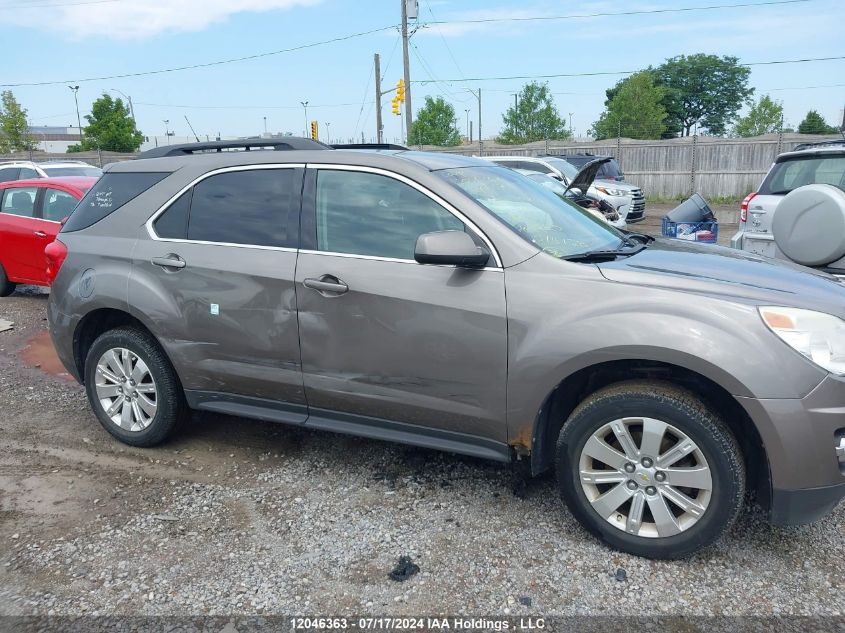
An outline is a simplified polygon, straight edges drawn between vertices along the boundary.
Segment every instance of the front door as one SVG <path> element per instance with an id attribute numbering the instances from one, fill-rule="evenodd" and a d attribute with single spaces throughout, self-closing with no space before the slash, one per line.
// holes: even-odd
<path id="1" fill-rule="evenodd" d="M 150 221 L 136 247 L 129 303 L 156 323 L 157 332 L 175 365 L 192 405 L 236 413 L 240 407 L 274 408 L 285 421 L 302 422 L 307 417 L 300 366 L 294 278 L 303 169 L 294 165 L 235 168 L 216 173 L 195 184 Z"/>
<path id="2" fill-rule="evenodd" d="M 17 283 L 44 283 L 46 263 L 44 249 L 47 244 L 47 234 L 36 218 L 40 191 L 38 187 L 13 187 L 3 190 L 0 205 L 0 228 L 2 243 L 2 254 L 0 260 L 9 278 Z"/>
<path id="3" fill-rule="evenodd" d="M 304 380 L 311 422 L 327 419 L 339 419 L 378 425 L 382 420 L 407 425 L 410 432 L 445 431 L 502 443 L 506 442 L 505 401 L 507 366 L 507 336 L 503 270 L 492 259 L 488 268 L 477 270 L 415 263 L 413 256 L 418 235 L 438 230 L 465 230 L 479 242 L 481 235 L 418 185 L 396 175 L 370 170 L 321 167 L 307 170 L 301 253 L 297 264 L 296 287 Z"/>

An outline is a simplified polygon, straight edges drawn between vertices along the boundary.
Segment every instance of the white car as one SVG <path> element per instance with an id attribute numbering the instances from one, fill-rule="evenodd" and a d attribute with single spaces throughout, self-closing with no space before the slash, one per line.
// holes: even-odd
<path id="1" fill-rule="evenodd" d="M 516 171 L 547 188 L 560 197 L 576 204 L 594 216 L 619 229 L 624 230 L 628 227 L 626 220 L 608 204 L 601 204 L 600 200 L 591 198 L 583 194 L 574 193 L 559 181 L 549 175 L 530 170 L 516 169 Z M 595 201 L 595 205 L 585 206 L 585 200 Z"/>
<path id="2" fill-rule="evenodd" d="M 645 198 L 641 189 L 628 183 L 615 181 L 595 180 L 588 190 L 583 192 L 588 195 L 605 201 L 612 205 L 628 223 L 635 223 L 644 219 L 645 206 Z M 578 168 L 560 157 L 552 156 L 535 157 L 523 156 L 483 156 L 484 159 L 516 169 L 523 169 L 548 174 L 568 187 L 579 172 Z"/>
<path id="3" fill-rule="evenodd" d="M 70 160 L 38 162 L 21 160 L 15 161 L 0 161 L 0 182 L 56 177 L 80 176 L 97 177 L 102 175 L 102 169 L 84 162 Z"/>

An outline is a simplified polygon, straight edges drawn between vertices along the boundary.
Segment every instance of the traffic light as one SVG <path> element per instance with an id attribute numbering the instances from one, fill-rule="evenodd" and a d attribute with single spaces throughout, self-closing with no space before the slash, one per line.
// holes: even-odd
<path id="1" fill-rule="evenodd" d="M 392 114 L 399 116 L 400 114 L 400 107 L 399 103 L 400 103 L 398 96 L 394 96 L 392 100 Z"/>
<path id="2" fill-rule="evenodd" d="M 311 133 L 311 137 L 314 141 L 318 139 L 318 123 L 316 120 L 312 120 L 310 125 Z"/>
<path id="3" fill-rule="evenodd" d="M 404 79 L 400 79 L 396 85 L 396 91 L 397 89 L 396 95 L 400 103 L 404 103 L 406 99 L 405 98 L 405 84 Z"/>

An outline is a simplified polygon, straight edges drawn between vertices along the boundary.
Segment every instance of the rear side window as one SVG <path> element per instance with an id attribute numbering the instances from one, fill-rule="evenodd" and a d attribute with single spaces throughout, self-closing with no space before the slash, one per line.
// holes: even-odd
<path id="1" fill-rule="evenodd" d="M 602 165 L 599 170 L 597 177 L 601 179 L 620 180 L 624 177 L 615 160 L 611 160 L 611 161 Z"/>
<path id="2" fill-rule="evenodd" d="M 185 239 L 187 235 L 188 218 L 190 209 L 192 190 L 188 190 L 169 206 L 166 211 L 159 216 L 155 221 L 153 225 L 155 232 L 159 237 L 169 239 Z"/>
<path id="3" fill-rule="evenodd" d="M 43 219 L 51 221 L 59 222 L 66 217 L 70 216 L 78 201 L 75 197 L 68 193 L 60 190 L 52 189 L 46 189 L 43 204 Z"/>
<path id="4" fill-rule="evenodd" d="M 7 182 L 17 180 L 20 169 L 16 167 L 11 168 L 0 168 L 0 182 Z"/>
<path id="5" fill-rule="evenodd" d="M 29 168 L 21 168 L 20 173 L 18 177 L 21 180 L 39 178 L 38 172 L 33 169 Z"/>
<path id="6" fill-rule="evenodd" d="M 288 232 L 289 216 L 292 204 L 299 190 L 295 183 L 298 173 L 294 168 L 244 170 L 222 173 L 209 177 L 195 185 L 190 206 L 187 236 L 189 240 L 260 246 L 282 247 L 289 245 Z"/>
<path id="7" fill-rule="evenodd" d="M 67 232 L 78 231 L 89 227 L 106 217 L 145 191 L 165 178 L 170 173 L 131 172 L 127 173 L 105 173 L 93 186 L 75 209 L 61 232 Z"/>
<path id="8" fill-rule="evenodd" d="M 2 202 L 0 209 L 2 213 L 26 217 L 34 217 L 35 205 L 38 189 L 33 187 L 31 188 L 14 188 L 6 189 L 3 193 Z"/>

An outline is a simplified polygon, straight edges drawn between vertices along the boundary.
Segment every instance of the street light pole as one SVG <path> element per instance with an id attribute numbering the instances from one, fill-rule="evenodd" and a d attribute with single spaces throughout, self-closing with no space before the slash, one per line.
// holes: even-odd
<path id="1" fill-rule="evenodd" d="M 79 85 L 74 86 L 67 86 L 72 90 L 74 94 L 78 124 L 80 140 L 81 142 L 83 138 L 83 134 L 81 124 L 81 119 L 79 110 L 77 92 L 78 94 Z"/>
<path id="2" fill-rule="evenodd" d="M 109 89 L 110 91 L 118 93 L 126 99 L 128 104 L 131 118 L 135 121 L 134 108 L 131 96 L 129 96 L 117 89 Z"/>
<path id="3" fill-rule="evenodd" d="M 265 116 L 263 117 L 264 125 L 264 130 L 265 136 L 267 133 L 267 117 Z"/>
<path id="4" fill-rule="evenodd" d="M 573 134 L 572 121 L 572 117 L 574 113 L 570 112 L 569 115 L 569 124 L 570 136 L 574 135 Z"/>
<path id="5" fill-rule="evenodd" d="M 468 143 L 469 143 L 473 142 L 470 136 L 469 121 L 469 116 L 470 110 L 468 107 L 466 110 L 465 108 L 467 124 L 466 125 L 466 135 Z"/>
<path id="6" fill-rule="evenodd" d="M 330 122 L 325 122 L 326 128 L 326 143 L 330 145 Z"/>
<path id="7" fill-rule="evenodd" d="M 304 137 L 309 137 L 308 130 L 308 120 L 307 111 L 308 101 L 301 101 L 301 105 L 303 106 L 305 114 L 305 128 Z"/>
<path id="8" fill-rule="evenodd" d="M 170 144 L 169 140 L 170 136 L 169 127 L 169 120 L 162 120 L 165 125 L 167 143 L 168 145 Z"/>

